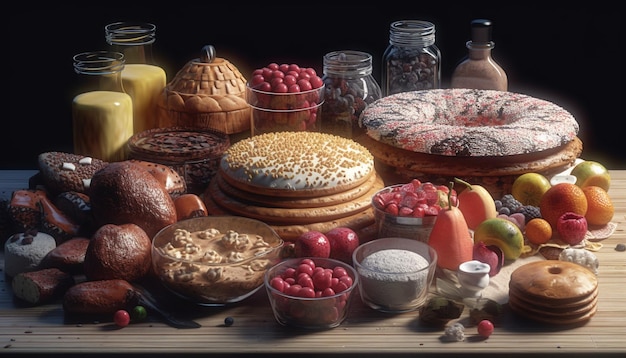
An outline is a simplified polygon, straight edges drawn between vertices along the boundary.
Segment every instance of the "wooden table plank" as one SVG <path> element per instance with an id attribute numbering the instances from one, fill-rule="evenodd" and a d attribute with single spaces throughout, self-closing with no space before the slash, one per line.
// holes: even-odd
<path id="1" fill-rule="evenodd" d="M 566 329 L 554 328 L 520 319 L 507 311 L 502 322 L 488 340 L 477 340 L 474 327 L 466 327 L 466 340 L 462 342 L 445 343 L 440 340 L 442 332 L 419 324 L 417 311 L 395 315 L 380 313 L 365 307 L 356 296 L 347 321 L 339 327 L 331 330 L 311 332 L 282 327 L 275 322 L 265 292 L 261 290 L 245 301 L 233 306 L 220 308 L 194 307 L 180 303 L 181 310 L 189 314 L 203 326 L 199 329 L 181 330 L 172 328 L 155 319 L 118 329 L 110 323 L 92 322 L 66 322 L 60 304 L 56 303 L 30 308 L 14 301 L 8 280 L 0 283 L 0 355 L 17 354 L 44 354 L 62 356 L 73 353 L 87 355 L 123 353 L 150 356 L 200 355 L 212 354 L 223 356 L 261 355 L 274 356 L 360 356 L 394 356 L 413 357 L 418 354 L 445 356 L 474 355 L 478 356 L 527 355 L 562 355 L 625 356 L 626 350 L 626 253 L 614 250 L 618 243 L 626 243 L 626 171 L 611 171 L 612 184 L 609 192 L 616 208 L 613 222 L 617 223 L 617 229 L 611 237 L 603 241 L 603 246 L 596 254 L 600 260 L 598 313 L 585 325 Z M 0 190 L 4 195 L 27 185 L 27 179 L 35 172 L 13 171 L 0 171 Z M 233 326 L 225 327 L 222 322 L 228 315 L 236 319 Z M 4 257 L 0 256 L 0 268 Z"/>

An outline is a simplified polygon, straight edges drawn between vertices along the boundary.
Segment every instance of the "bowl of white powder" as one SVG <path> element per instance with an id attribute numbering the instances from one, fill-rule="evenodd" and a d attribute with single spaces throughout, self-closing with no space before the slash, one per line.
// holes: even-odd
<path id="1" fill-rule="evenodd" d="M 353 253 L 353 264 L 359 276 L 359 291 L 363 303 L 373 309 L 384 312 L 397 313 L 410 311 L 418 309 L 426 301 L 436 268 L 437 256 L 436 251 L 426 243 L 417 240 L 402 238 L 381 238 L 361 244 Z"/>

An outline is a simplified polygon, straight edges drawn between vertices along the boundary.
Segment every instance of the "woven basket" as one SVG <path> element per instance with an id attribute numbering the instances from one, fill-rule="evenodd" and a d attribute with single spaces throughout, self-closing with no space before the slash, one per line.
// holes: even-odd
<path id="1" fill-rule="evenodd" d="M 250 108 L 246 99 L 246 79 L 234 65 L 224 58 L 215 57 L 215 52 L 212 46 L 205 46 L 201 58 L 189 61 L 165 87 L 159 99 L 157 106 L 159 127 L 183 127 L 218 130 L 228 134 L 240 133 L 250 130 Z"/>

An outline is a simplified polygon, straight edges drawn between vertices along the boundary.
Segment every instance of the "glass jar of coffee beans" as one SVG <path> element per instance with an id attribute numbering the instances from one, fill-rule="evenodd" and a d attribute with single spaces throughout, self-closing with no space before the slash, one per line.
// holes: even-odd
<path id="1" fill-rule="evenodd" d="M 358 125 L 358 119 L 366 106 L 381 97 L 381 88 L 372 75 L 372 56 L 368 53 L 357 51 L 347 50 L 327 53 L 323 58 L 324 70 L 323 82 L 325 86 L 324 97 L 324 102 L 322 106 L 321 131 L 327 133 L 351 139 L 357 136 L 362 132 Z"/>
<path id="2" fill-rule="evenodd" d="M 382 90 L 383 97 L 396 93 L 441 88 L 441 53 L 435 43 L 435 26 L 432 22 L 417 20 L 402 20 L 391 23 L 390 27 L 389 44 L 383 55 Z"/>

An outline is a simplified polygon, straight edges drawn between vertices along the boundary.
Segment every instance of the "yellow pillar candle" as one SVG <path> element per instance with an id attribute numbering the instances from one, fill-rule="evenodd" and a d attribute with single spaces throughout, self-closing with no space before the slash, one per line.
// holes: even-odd
<path id="1" fill-rule="evenodd" d="M 158 98 L 166 84 L 166 73 L 162 68 L 157 66 L 144 64 L 126 64 L 121 74 L 124 91 L 131 96 L 133 103 L 133 127 L 134 133 L 138 133 L 148 129 L 152 129 L 157 127 L 156 115 Z"/>
<path id="2" fill-rule="evenodd" d="M 72 105 L 73 127 L 74 153 L 89 156 L 107 161 L 118 161 L 127 159 L 127 141 L 133 134 L 133 105 L 131 97 L 127 93 L 108 91 L 92 91 L 75 96 Z"/>

